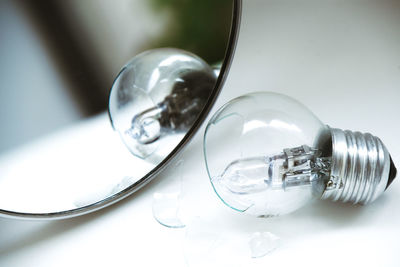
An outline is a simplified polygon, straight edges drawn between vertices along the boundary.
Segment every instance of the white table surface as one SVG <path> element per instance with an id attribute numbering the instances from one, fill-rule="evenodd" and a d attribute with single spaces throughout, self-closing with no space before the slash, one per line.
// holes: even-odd
<path id="1" fill-rule="evenodd" d="M 117 204 L 95 213 L 61 221 L 22 221 L 10 219 L 0 219 L 0 266 L 230 266 L 400 266 L 400 184 L 397 179 L 378 200 L 367 206 L 351 206 L 323 201 L 316 202 L 290 215 L 269 219 L 260 219 L 244 216 L 225 207 L 213 192 L 206 173 L 202 152 L 203 126 L 182 155 L 183 163 L 180 174 L 171 167 L 145 188 Z M 317 114 L 322 121 L 334 127 L 373 133 L 381 138 L 389 150 L 396 165 L 400 167 L 400 147 L 398 139 L 400 135 L 400 7 L 397 1 L 307 1 L 254 1 L 245 1 L 241 35 L 234 63 L 225 86 L 214 110 L 233 97 L 252 91 L 277 91 L 291 96 L 301 101 Z M 152 216 L 153 194 L 162 190 L 181 175 L 183 192 L 182 199 L 188 217 L 208 228 L 204 236 L 196 239 L 190 234 L 196 231 L 189 220 L 186 228 L 172 229 L 162 226 Z M 280 237 L 282 242 L 276 250 L 262 258 L 251 259 L 248 249 L 249 236 L 256 231 L 268 231 Z M 89 127 L 108 127 L 108 119 L 105 114 L 90 120 Z M 207 240 L 208 236 L 212 239 L 216 236 L 218 242 Z M 197 254 L 189 251 L 200 247 Z"/>

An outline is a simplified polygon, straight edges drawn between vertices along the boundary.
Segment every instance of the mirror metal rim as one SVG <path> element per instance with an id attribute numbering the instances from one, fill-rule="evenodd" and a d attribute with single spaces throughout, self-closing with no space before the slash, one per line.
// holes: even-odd
<path id="1" fill-rule="evenodd" d="M 172 152 L 168 156 L 146 175 L 136 182 L 125 189 L 115 194 L 97 202 L 80 208 L 58 212 L 46 213 L 25 213 L 0 209 L 0 216 L 3 217 L 24 219 L 37 220 L 47 220 L 66 219 L 90 213 L 109 206 L 131 195 L 135 192 L 139 190 L 155 178 L 162 170 L 166 168 L 171 161 L 176 157 L 189 142 L 196 133 L 206 118 L 214 104 L 224 84 L 233 60 L 240 28 L 242 9 L 242 0 L 233 0 L 233 12 L 230 33 L 227 47 L 223 63 L 215 87 L 206 103 L 204 108 L 190 129 Z"/>

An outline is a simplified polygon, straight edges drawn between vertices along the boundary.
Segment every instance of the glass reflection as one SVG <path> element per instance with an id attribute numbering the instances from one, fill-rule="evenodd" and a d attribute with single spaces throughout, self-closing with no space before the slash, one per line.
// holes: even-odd
<path id="1" fill-rule="evenodd" d="M 53 0 L 19 1 L 5 0 L 0 2 L 0 46 L 0 78 L 2 82 L 0 93 L 0 122 L 3 128 L 0 143 L 0 213 L 32 217 L 71 216 L 110 204 L 145 184 L 149 175 L 157 171 L 159 165 L 184 137 L 203 108 L 213 90 L 217 76 L 204 66 L 224 61 L 231 26 L 232 0 L 226 0 L 218 2 L 189 0 L 181 4 L 143 0 L 122 0 L 111 2 L 106 0 L 68 1 Z M 109 91 L 117 74 L 127 61 L 143 51 L 160 47 L 174 47 L 195 53 L 207 61 L 178 73 L 168 72 L 178 63 L 193 64 L 193 59 L 184 54 L 176 53 L 166 57 L 146 75 L 141 73 L 142 89 L 122 90 L 117 97 L 118 120 L 124 121 L 124 130 L 120 133 L 126 143 L 136 141 L 137 152 L 141 157 L 132 156 L 111 127 L 107 113 Z M 127 84 L 140 76 L 130 77 L 121 72 L 119 77 L 125 76 L 113 86 Z M 138 105 L 131 114 L 132 107 L 129 102 L 132 97 Z M 191 21 L 185 20 L 186 16 L 191 16 Z M 124 70 L 129 72 L 129 63 Z"/>

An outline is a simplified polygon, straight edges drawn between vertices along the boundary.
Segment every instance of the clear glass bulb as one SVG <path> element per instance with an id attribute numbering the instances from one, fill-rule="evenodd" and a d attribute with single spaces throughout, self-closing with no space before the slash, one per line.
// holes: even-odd
<path id="1" fill-rule="evenodd" d="M 295 100 L 281 94 L 260 92 L 250 94 L 234 99 L 218 110 L 207 125 L 204 140 L 204 150 L 208 174 L 215 191 L 224 203 L 235 210 L 258 216 L 272 216 L 289 213 L 303 206 L 315 197 L 321 197 L 329 176 L 330 166 L 330 139 L 329 128 L 324 124 L 304 106 Z"/>
<path id="2" fill-rule="evenodd" d="M 379 138 L 369 134 L 327 127 L 307 108 L 292 98 L 276 93 L 260 92 L 242 96 L 231 101 L 218 110 L 207 125 L 204 138 L 204 152 L 208 174 L 215 191 L 224 203 L 235 210 L 258 216 L 274 216 L 289 213 L 302 207 L 314 198 L 364 204 L 370 203 L 379 197 L 393 181 L 397 172 L 388 150 Z"/>
<path id="3" fill-rule="evenodd" d="M 194 54 L 179 49 L 163 48 L 144 52 L 133 58 L 121 71 L 117 77 L 110 92 L 109 113 L 114 129 L 118 132 L 125 144 L 133 154 L 141 158 L 146 159 L 157 152 L 160 159 L 170 152 L 181 140 L 184 135 L 190 128 L 201 111 L 215 85 L 217 78 L 212 68 L 205 62 Z"/>

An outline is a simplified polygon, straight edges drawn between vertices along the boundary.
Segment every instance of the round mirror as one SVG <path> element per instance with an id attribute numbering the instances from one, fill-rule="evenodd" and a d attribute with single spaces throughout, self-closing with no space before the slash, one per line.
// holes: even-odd
<path id="1" fill-rule="evenodd" d="M 4 216 L 32 218 L 65 218 L 88 213 L 109 205 L 133 193 L 147 183 L 168 164 L 191 138 L 207 115 L 220 91 L 232 59 L 237 36 L 240 16 L 240 0 L 202 1 L 120 0 L 112 3 L 104 0 L 73 1 L 49 0 L 15 2 L 7 0 L 0 3 L 0 52 L 1 60 L 0 121 L 3 127 L 0 142 L 0 214 Z"/>

